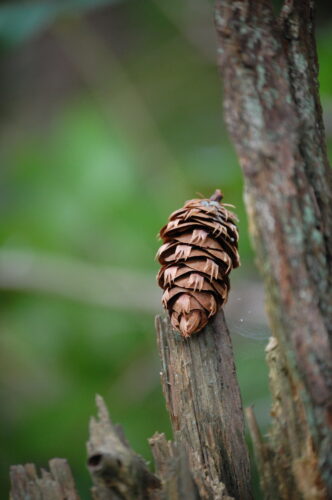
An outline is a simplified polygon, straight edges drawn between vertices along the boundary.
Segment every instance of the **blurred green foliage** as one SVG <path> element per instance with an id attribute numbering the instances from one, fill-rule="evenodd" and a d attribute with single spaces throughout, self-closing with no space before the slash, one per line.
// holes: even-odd
<path id="1" fill-rule="evenodd" d="M 219 186 L 225 194 L 225 202 L 235 203 L 240 220 L 240 252 L 243 265 L 234 278 L 234 293 L 242 298 L 242 280 L 256 279 L 242 198 L 242 175 L 221 119 L 221 87 L 214 60 L 212 11 L 210 4 L 198 1 L 179 7 L 176 2 L 125 2 L 88 11 L 97 2 L 77 0 L 65 2 L 7 4 L 0 6 L 0 39 L 3 43 L 3 68 L 6 74 L 1 97 L 5 120 L 1 123 L 2 201 L 1 237 L 5 251 L 17 249 L 69 256 L 95 264 L 152 274 L 158 270 L 154 257 L 158 245 L 156 234 L 171 212 L 199 192 L 207 196 Z M 94 395 L 100 392 L 105 398 L 114 421 L 121 422 L 133 447 L 149 459 L 147 440 L 155 431 L 165 431 L 170 438 L 169 424 L 161 392 L 152 314 L 133 312 L 129 302 L 126 312 L 84 304 L 39 292 L 33 294 L 18 288 L 12 291 L 3 291 L 0 322 L 1 422 L 0 481 L 8 491 L 8 465 L 32 461 L 45 466 L 49 458 L 60 455 L 68 458 L 78 482 L 82 498 L 88 498 L 89 479 L 84 464 L 89 415 L 95 414 Z M 253 327 L 246 318 L 248 337 L 234 336 L 238 373 L 245 405 L 254 404 L 259 421 L 266 428 L 268 417 L 267 375 L 264 360 L 264 343 L 250 338 Z M 321 88 L 327 107 L 332 94 L 331 57 L 331 34 L 322 30 L 318 38 L 321 67 Z M 143 287 L 136 292 L 149 295 Z M 116 282 L 108 285 L 116 292 Z M 247 314 L 239 306 L 239 314 Z M 98 1 L 99 5 L 114 2 Z"/>

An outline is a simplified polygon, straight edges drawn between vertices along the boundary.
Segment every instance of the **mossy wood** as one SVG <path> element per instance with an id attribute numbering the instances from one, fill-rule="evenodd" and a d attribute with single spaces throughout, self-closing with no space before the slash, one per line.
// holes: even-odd
<path id="1" fill-rule="evenodd" d="M 216 15 L 219 63 L 223 79 L 225 118 L 245 176 L 245 198 L 252 236 L 257 253 L 257 262 L 265 278 L 268 311 L 275 344 L 268 354 L 273 401 L 272 412 L 272 427 L 267 442 L 258 446 L 257 452 L 260 457 L 262 482 L 267 499 L 332 499 L 332 355 L 331 348 L 332 326 L 332 172 L 327 159 L 321 107 L 318 92 L 318 66 L 314 33 L 314 0 L 285 0 L 279 15 L 275 15 L 271 0 L 217 0 Z"/>

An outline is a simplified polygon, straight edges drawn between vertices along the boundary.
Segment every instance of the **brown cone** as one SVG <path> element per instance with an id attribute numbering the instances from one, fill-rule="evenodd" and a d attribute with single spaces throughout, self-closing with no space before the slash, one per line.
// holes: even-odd
<path id="1" fill-rule="evenodd" d="M 204 328 L 209 320 L 227 300 L 230 285 L 228 275 L 232 269 L 239 266 L 237 220 L 236 216 L 221 203 L 222 193 L 218 189 L 210 199 L 194 199 L 186 202 L 183 208 L 172 213 L 166 226 L 161 229 L 160 236 L 164 243 L 156 255 L 162 267 L 157 276 L 158 283 L 164 291 L 162 300 L 164 307 L 168 310 L 173 328 L 179 331 L 183 337 L 188 337 Z"/>

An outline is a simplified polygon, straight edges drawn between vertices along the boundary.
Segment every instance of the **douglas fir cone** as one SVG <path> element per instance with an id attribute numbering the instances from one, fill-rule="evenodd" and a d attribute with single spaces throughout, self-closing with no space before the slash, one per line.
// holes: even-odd
<path id="1" fill-rule="evenodd" d="M 157 276 L 158 283 L 164 290 L 162 301 L 164 307 L 168 310 L 173 328 L 179 331 L 183 337 L 188 337 L 205 327 L 210 317 L 216 314 L 219 308 L 226 302 L 230 286 L 228 275 L 233 268 L 239 267 L 238 242 L 238 234 L 236 226 L 237 219 L 235 215 L 226 208 L 227 204 L 220 203 L 223 198 L 219 189 L 210 199 L 194 199 L 186 202 L 184 207 L 172 213 L 166 226 L 161 229 L 160 236 L 164 243 L 156 255 L 162 267 Z"/>

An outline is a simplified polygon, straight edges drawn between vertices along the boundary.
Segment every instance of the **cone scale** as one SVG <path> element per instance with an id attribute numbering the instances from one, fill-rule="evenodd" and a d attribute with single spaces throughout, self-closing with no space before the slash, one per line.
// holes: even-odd
<path id="1" fill-rule="evenodd" d="M 237 218 L 221 201 L 223 196 L 219 189 L 208 199 L 194 199 L 186 202 L 183 208 L 177 210 L 170 215 L 169 222 L 161 229 L 159 236 L 164 241 L 157 254 L 161 267 L 157 277 L 160 287 L 164 289 L 162 300 L 164 308 L 168 311 L 173 328 L 186 338 L 201 331 L 208 322 L 227 301 L 230 285 L 228 276 L 231 270 L 239 266 Z"/>

